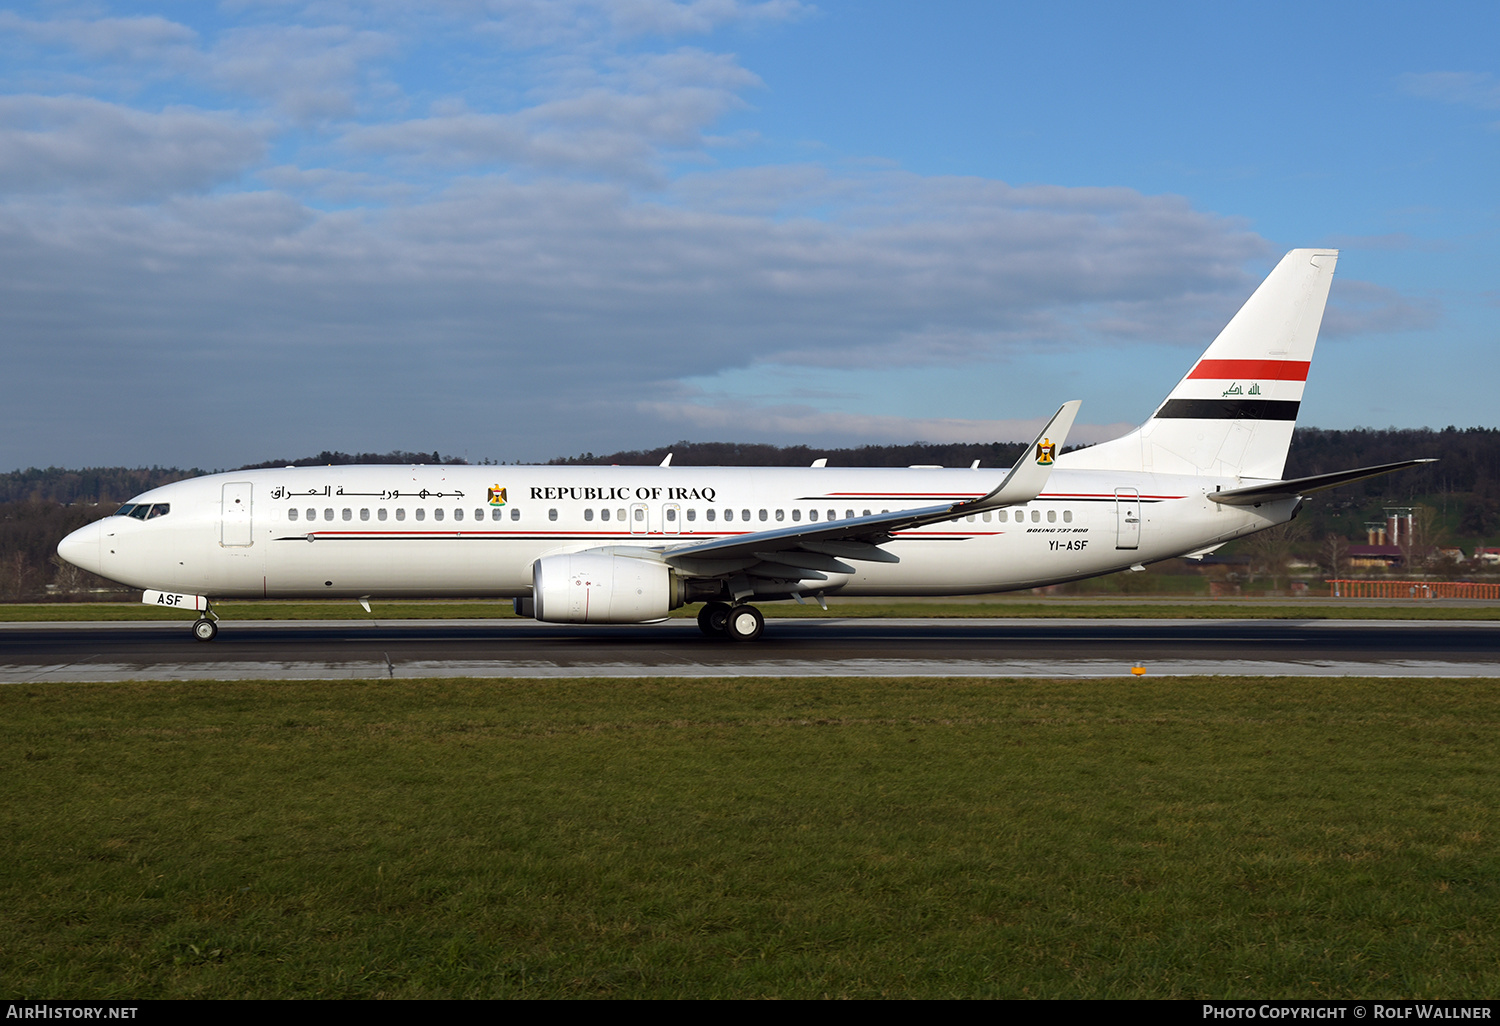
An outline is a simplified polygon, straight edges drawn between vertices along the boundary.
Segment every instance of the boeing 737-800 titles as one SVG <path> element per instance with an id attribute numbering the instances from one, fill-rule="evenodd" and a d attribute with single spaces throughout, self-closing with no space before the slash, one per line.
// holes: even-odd
<path id="1" fill-rule="evenodd" d="M 1119 439 L 1065 453 L 1061 452 L 1080 403 L 1065 402 L 1002 480 L 981 469 L 701 468 L 657 467 L 344 466 L 232 472 L 178 482 L 138 495 L 112 515 L 69 534 L 57 550 L 71 564 L 145 591 L 144 601 L 198 610 L 195 636 L 209 641 L 218 633 L 210 599 L 340 597 L 358 601 L 395 597 L 504 597 L 538 620 L 572 623 L 656 622 L 684 604 L 704 603 L 698 623 L 710 635 L 750 641 L 763 633 L 763 617 L 750 601 L 827 596 L 939 596 L 1022 589 L 1097 576 L 1176 556 L 1200 556 L 1235 538 L 1287 522 L 1312 492 L 1424 462 L 1416 460 L 1289 481 L 1281 478 L 1338 254 L 1332 250 L 1295 250 L 1284 258 L 1143 425 Z"/>

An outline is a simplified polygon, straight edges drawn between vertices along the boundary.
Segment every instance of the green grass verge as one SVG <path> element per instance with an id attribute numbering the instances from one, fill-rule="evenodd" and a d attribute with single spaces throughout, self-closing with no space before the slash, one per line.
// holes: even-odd
<path id="1" fill-rule="evenodd" d="M 8 997 L 1392 997 L 1492 997 L 1500 988 L 1500 692 L 1495 681 L 1148 679 L 1133 681 L 843 680 L 423 681 L 16 685 L 0 689 L 0 903 L 0 979 Z"/>
<path id="2" fill-rule="evenodd" d="M 1156 618 L 1179 619 L 1326 619 L 1500 620 L 1500 604 L 1375 601 L 1364 600 L 1291 602 L 1219 599 L 1135 600 L 1103 599 L 1082 601 L 1009 599 L 884 601 L 830 599 L 827 613 L 813 603 L 773 602 L 760 607 L 769 618 L 811 617 L 870 618 Z M 273 601 L 216 601 L 215 611 L 226 620 L 295 620 L 514 619 L 511 602 L 463 601 L 373 602 L 370 615 L 352 601 L 277 602 Z M 191 621 L 193 613 L 134 603 L 80 603 L 72 604 L 0 604 L 0 622 Z M 699 605 L 673 611 L 673 618 L 696 616 Z"/>

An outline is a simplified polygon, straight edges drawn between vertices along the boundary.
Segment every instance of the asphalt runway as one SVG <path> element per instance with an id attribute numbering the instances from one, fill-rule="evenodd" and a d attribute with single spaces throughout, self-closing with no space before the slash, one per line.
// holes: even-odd
<path id="1" fill-rule="evenodd" d="M 215 643 L 196 642 L 183 623 L 0 624 L 0 683 L 143 680 L 404 678 L 442 676 L 567 677 L 722 676 L 1129 676 L 1138 665 L 1149 675 L 1221 674 L 1500 677 L 1500 621 L 1413 621 L 1082 619 L 850 619 L 832 618 L 769 620 L 761 642 L 741 644 L 704 638 L 690 619 L 652 625 L 589 627 L 510 620 L 316 621 L 223 621 Z"/>

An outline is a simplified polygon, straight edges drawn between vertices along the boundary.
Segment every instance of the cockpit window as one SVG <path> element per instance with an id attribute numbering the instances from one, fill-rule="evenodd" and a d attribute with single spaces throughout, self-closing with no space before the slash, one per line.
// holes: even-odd
<path id="1" fill-rule="evenodd" d="M 145 520 L 167 515 L 170 511 L 170 504 L 166 503 L 151 504 L 147 503 L 128 503 L 123 505 L 116 511 L 115 516 L 125 516 L 140 520 Z"/>

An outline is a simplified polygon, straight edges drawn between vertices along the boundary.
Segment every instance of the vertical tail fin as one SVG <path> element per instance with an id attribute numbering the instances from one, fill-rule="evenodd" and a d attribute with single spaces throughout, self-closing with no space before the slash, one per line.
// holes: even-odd
<path id="1" fill-rule="evenodd" d="M 1285 256 L 1144 425 L 1120 438 L 1065 455 L 1058 463 L 1069 467 L 1273 479 L 1281 478 L 1337 258 L 1337 250 L 1300 249 Z"/>

